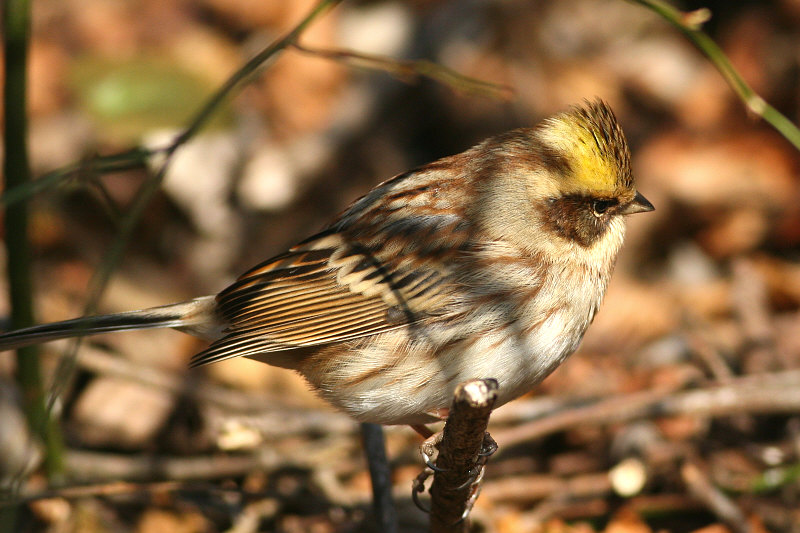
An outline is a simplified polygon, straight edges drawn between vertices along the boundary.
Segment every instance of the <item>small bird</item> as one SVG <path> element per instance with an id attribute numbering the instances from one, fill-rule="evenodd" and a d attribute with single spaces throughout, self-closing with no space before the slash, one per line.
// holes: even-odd
<path id="1" fill-rule="evenodd" d="M 603 299 L 625 232 L 624 216 L 655 209 L 634 187 L 628 144 L 611 108 L 601 100 L 581 104 L 543 121 L 538 127 L 514 130 L 488 139 L 462 153 L 441 159 L 386 180 L 346 209 L 322 231 L 248 271 L 220 294 L 150 309 L 75 319 L 0 334 L 0 351 L 61 338 L 143 328 L 174 328 L 211 341 L 210 346 L 192 358 L 191 367 L 238 357 L 247 357 L 300 372 L 325 400 L 362 422 L 419 426 L 445 417 L 456 385 L 472 378 L 495 378 L 499 384 L 497 407 L 531 390 L 577 348 Z"/>

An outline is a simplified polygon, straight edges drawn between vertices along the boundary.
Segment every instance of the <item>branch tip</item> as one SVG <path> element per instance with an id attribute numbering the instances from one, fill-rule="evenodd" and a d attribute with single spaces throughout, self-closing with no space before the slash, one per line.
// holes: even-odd
<path id="1" fill-rule="evenodd" d="M 712 13 L 710 9 L 704 7 L 689 12 L 685 12 L 682 16 L 682 23 L 688 28 L 695 31 L 701 30 L 703 25 L 711 19 Z"/>
<path id="2" fill-rule="evenodd" d="M 472 408 L 484 408 L 492 405 L 495 401 L 497 396 L 498 384 L 497 380 L 491 378 L 487 379 L 478 379 L 465 382 L 458 385 L 455 392 L 455 401 L 468 403 Z"/>

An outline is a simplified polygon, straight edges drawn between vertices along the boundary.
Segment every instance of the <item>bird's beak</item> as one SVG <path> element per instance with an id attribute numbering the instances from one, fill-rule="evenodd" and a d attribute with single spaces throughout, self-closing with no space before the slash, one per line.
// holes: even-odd
<path id="1" fill-rule="evenodd" d="M 636 213 L 653 211 L 655 208 L 638 190 L 633 200 L 623 207 L 620 211 L 621 214 L 626 215 L 634 214 Z"/>

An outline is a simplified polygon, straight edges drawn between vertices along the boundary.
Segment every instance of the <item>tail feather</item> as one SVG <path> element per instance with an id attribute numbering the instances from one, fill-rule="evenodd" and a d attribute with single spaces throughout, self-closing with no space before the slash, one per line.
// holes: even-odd
<path id="1" fill-rule="evenodd" d="M 135 311 L 79 318 L 25 328 L 0 334 L 0 352 L 59 339 L 91 335 L 107 332 L 157 328 L 177 328 L 200 337 L 213 339 L 218 336 L 221 329 L 216 323 L 214 311 L 214 296 L 207 296 L 188 301 L 164 306 Z"/>

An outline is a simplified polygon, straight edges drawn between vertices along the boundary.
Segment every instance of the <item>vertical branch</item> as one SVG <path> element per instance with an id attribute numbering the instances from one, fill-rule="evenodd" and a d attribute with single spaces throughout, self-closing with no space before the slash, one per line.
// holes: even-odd
<path id="1" fill-rule="evenodd" d="M 460 533 L 469 531 L 469 523 L 465 518 L 476 496 L 476 492 L 485 458 L 480 456 L 486 437 L 493 444 L 486 431 L 490 414 L 496 399 L 498 386 L 497 381 L 493 379 L 481 379 L 463 382 L 456 388 L 454 400 L 443 433 L 436 462 L 437 469 L 431 489 L 431 531 L 435 533 L 446 532 Z"/>
<path id="2" fill-rule="evenodd" d="M 4 148 L 4 164 L 5 188 L 9 189 L 30 181 L 30 174 L 27 145 L 27 112 L 26 92 L 27 58 L 30 24 L 30 0 L 6 0 L 3 6 L 3 42 L 6 66 L 3 102 L 5 113 Z M 26 202 L 20 202 L 6 209 L 5 232 L 7 252 L 7 268 L 12 325 L 15 329 L 33 324 L 33 311 L 30 251 L 28 235 L 28 211 Z M 54 421 L 50 419 L 45 404 L 45 397 L 37 351 L 31 347 L 17 350 L 18 381 L 23 392 L 26 411 L 29 423 L 34 432 L 41 435 L 47 447 L 46 464 L 51 478 L 62 470 L 62 446 L 60 434 Z"/>

